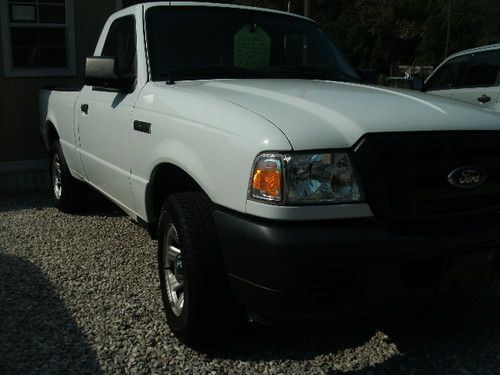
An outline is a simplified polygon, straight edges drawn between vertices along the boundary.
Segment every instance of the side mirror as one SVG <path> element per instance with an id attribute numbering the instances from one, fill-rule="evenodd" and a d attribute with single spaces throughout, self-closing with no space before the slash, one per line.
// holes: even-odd
<path id="1" fill-rule="evenodd" d="M 414 78 L 410 80 L 409 87 L 411 90 L 424 91 L 424 82 L 422 78 Z"/>
<path id="2" fill-rule="evenodd" d="M 130 92 L 136 77 L 128 77 L 120 76 L 118 72 L 118 59 L 115 57 L 103 57 L 96 56 L 92 57 L 87 57 L 86 61 L 84 83 L 86 85 L 119 92 Z"/>
<path id="3" fill-rule="evenodd" d="M 363 81 L 364 82 L 370 84 L 377 84 L 378 82 L 378 77 L 379 75 L 377 71 L 373 69 L 359 69 L 359 73 Z"/>

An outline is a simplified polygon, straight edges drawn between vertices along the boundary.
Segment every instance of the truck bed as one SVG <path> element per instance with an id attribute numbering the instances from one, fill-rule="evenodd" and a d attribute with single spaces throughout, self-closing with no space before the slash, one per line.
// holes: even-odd
<path id="1" fill-rule="evenodd" d="M 42 138 L 47 148 L 51 148 L 50 130 L 50 126 L 54 126 L 57 130 L 63 149 L 70 145 L 74 145 L 74 131 L 73 127 L 74 121 L 74 112 L 75 104 L 80 93 L 80 88 L 76 87 L 54 87 L 50 88 L 46 87 L 40 90 L 39 95 L 39 103 L 40 129 Z"/>

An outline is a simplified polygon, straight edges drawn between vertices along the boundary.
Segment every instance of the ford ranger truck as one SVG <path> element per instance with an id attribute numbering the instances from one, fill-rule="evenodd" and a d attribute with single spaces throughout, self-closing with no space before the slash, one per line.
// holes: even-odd
<path id="1" fill-rule="evenodd" d="M 382 310 L 409 301 L 420 301 L 488 286 L 498 276 L 500 231 L 500 116 L 450 99 L 410 91 L 390 89 L 364 84 L 358 73 L 315 21 L 300 16 L 269 10 L 229 5 L 172 1 L 137 5 L 117 12 L 106 22 L 93 56 L 87 58 L 84 85 L 81 89 L 45 89 L 40 92 L 41 135 L 51 155 L 52 189 L 57 208 L 70 213 L 82 207 L 88 185 L 102 193 L 157 237 L 160 288 L 170 329 L 188 345 L 201 345 L 229 331 L 248 318 L 267 323 L 315 321 L 338 315 Z"/>

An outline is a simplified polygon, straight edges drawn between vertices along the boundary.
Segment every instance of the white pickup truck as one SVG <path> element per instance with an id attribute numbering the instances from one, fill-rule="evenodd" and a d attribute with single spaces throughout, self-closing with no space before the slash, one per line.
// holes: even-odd
<path id="1" fill-rule="evenodd" d="M 257 8 L 190 2 L 158 2 L 133 6 L 116 13 L 107 21 L 93 56 L 87 59 L 85 84 L 81 90 L 59 89 L 40 91 L 41 134 L 51 156 L 53 190 L 56 206 L 71 213 L 83 205 L 87 184 L 104 194 L 157 238 L 160 281 L 167 319 L 173 332 L 190 346 L 205 343 L 250 317 L 263 322 L 278 323 L 389 308 L 394 304 L 487 286 L 498 276 L 500 233 L 500 137 L 500 116 L 445 98 L 363 84 L 358 73 L 316 23 L 300 16 Z"/>

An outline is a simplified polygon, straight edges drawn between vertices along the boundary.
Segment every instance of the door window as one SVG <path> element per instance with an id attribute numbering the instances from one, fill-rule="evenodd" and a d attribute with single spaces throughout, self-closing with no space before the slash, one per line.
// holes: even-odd
<path id="1" fill-rule="evenodd" d="M 460 85 L 460 79 L 469 59 L 470 59 L 470 55 L 466 55 L 464 56 L 459 56 L 448 61 L 440 68 L 434 73 L 428 82 L 426 82 L 426 90 L 442 90 L 451 89 L 455 88 Z"/>
<path id="2" fill-rule="evenodd" d="M 500 50 L 494 50 L 475 54 L 465 74 L 463 85 L 465 87 L 480 87 L 495 86 L 499 85 L 500 81 L 499 72 L 500 74 Z"/>
<path id="3" fill-rule="evenodd" d="M 136 44 L 135 21 L 134 16 L 125 16 L 114 21 L 110 28 L 102 51 L 101 56 L 110 57 L 116 57 L 118 60 L 118 74 L 121 76 L 136 76 Z"/>

